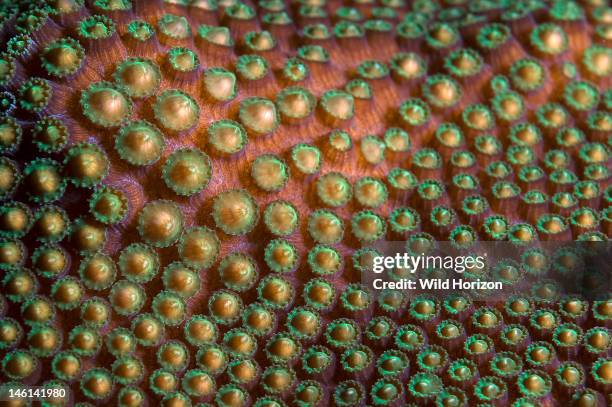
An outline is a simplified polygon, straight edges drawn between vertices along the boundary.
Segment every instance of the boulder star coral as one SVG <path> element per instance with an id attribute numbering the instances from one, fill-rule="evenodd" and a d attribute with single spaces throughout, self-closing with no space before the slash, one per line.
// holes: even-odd
<path id="1" fill-rule="evenodd" d="M 442 239 L 467 250 L 478 240 L 508 241 L 517 247 L 540 240 L 607 240 L 612 233 L 612 48 L 612 10 L 605 1 L 349 0 L 0 0 L 0 384 L 71 388 L 70 400 L 46 400 L 44 405 L 287 406 L 448 405 L 525 405 L 565 403 L 588 406 L 611 404 L 612 296 L 590 303 L 579 298 L 557 298 L 545 280 L 532 290 L 534 299 L 514 297 L 491 304 L 460 295 L 443 301 L 424 296 L 409 299 L 402 291 L 388 290 L 376 295 L 358 282 L 377 252 L 371 245 L 380 240 L 403 240 L 417 253 Z M 579 256 L 570 250 L 550 259 L 534 251 L 519 262 L 508 262 L 495 271 L 508 282 L 551 268 L 566 270 Z"/>

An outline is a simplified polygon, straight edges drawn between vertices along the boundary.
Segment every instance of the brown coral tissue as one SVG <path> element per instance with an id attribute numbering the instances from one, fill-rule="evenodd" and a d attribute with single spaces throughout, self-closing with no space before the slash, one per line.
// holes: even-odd
<path id="1" fill-rule="evenodd" d="M 531 292 L 492 300 L 458 292 L 446 298 L 387 290 L 376 292 L 360 282 L 381 241 L 400 241 L 416 249 L 439 240 L 463 246 L 479 241 L 505 241 L 518 247 L 529 242 L 607 241 L 612 235 L 612 7 L 606 0 L 0 0 L 0 404 L 14 406 L 319 406 L 612 406 L 612 295 L 595 298 L 555 294 L 544 279 Z M 552 259 L 533 249 L 500 270 L 507 281 L 553 264 L 563 270 L 578 259 L 571 249 Z"/>

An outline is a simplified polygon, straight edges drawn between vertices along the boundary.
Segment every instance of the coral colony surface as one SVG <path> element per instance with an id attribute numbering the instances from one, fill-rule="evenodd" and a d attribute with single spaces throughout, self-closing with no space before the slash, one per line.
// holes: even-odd
<path id="1" fill-rule="evenodd" d="M 543 284 L 527 294 L 487 302 L 463 293 L 445 299 L 391 290 L 376 293 L 359 282 L 380 241 L 402 241 L 422 247 L 440 240 L 467 247 L 477 241 L 506 241 L 517 246 L 532 241 L 607 240 L 612 233 L 611 143 L 612 139 L 612 9 L 605 0 L 559 1 L 517 0 L 218 0 L 37 0 L 0 2 L 0 384 L 16 389 L 27 385 L 69 389 L 69 398 L 44 398 L 43 405 L 294 406 L 436 405 L 441 406 L 604 406 L 612 403 L 612 299 L 560 296 Z M 535 249 L 502 270 L 508 280 L 545 267 L 562 267 L 575 253 L 548 259 Z M 37 405 L 39 401 L 13 400 L 10 405 Z"/>

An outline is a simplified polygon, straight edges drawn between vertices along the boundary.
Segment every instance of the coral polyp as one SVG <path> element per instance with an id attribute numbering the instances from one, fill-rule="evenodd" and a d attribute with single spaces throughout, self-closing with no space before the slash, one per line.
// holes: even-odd
<path id="1" fill-rule="evenodd" d="M 612 237 L 612 10 L 605 1 L 329 0 L 112 0 L 0 1 L 0 401 L 7 387 L 69 388 L 69 398 L 43 399 L 43 405 L 198 406 L 323 406 L 610 405 L 612 389 L 610 270 L 600 270 L 604 280 L 572 280 L 574 267 L 586 267 L 580 255 Z M 412 256 L 431 253 L 445 242 L 454 252 L 477 253 L 481 242 L 498 242 L 520 255 L 500 261 L 485 272 L 513 288 L 528 277 L 538 280 L 527 289 L 496 298 L 472 291 L 441 297 L 392 288 L 374 289 L 363 282 L 389 241 L 397 241 Z M 604 288 L 597 299 L 561 294 L 546 276 L 553 269 L 571 284 Z M 415 279 L 411 270 L 397 266 L 388 272 L 392 284 Z M 575 240 L 585 244 L 546 254 L 543 246 Z M 478 282 L 485 274 L 466 264 L 464 282 Z M 430 278 L 443 276 L 446 265 L 422 270 Z"/>

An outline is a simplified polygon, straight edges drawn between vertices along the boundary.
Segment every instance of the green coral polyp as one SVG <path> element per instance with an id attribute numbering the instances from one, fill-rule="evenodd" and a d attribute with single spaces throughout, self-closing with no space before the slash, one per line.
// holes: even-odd
<path id="1" fill-rule="evenodd" d="M 191 96 L 184 92 L 177 89 L 171 89 L 165 91 L 157 96 L 153 109 L 156 120 L 165 128 L 169 130 L 178 132 L 190 129 L 196 125 L 200 115 L 200 108 L 197 102 Z"/>
<path id="2" fill-rule="evenodd" d="M 290 175 L 288 167 L 284 161 L 275 155 L 265 154 L 256 158 L 251 167 L 251 176 L 256 185 L 263 190 L 267 192 L 274 192 L 282 190 L 289 180 Z"/>
<path id="3" fill-rule="evenodd" d="M 2 368 L 3 372 L 9 379 L 16 380 L 23 380 L 35 372 L 39 365 L 39 360 L 32 352 L 25 350 L 13 350 L 5 355 L 2 361 Z"/>
<path id="4" fill-rule="evenodd" d="M 141 380 L 144 374 L 144 367 L 143 363 L 139 358 L 132 356 L 123 356 L 123 357 L 116 359 L 111 366 L 111 370 L 113 373 L 113 379 L 120 384 L 124 385 L 135 384 Z"/>
<path id="5" fill-rule="evenodd" d="M 170 246 L 177 242 L 183 230 L 184 219 L 181 210 L 173 201 L 161 200 L 148 202 L 141 211 L 138 220 L 138 231 L 143 240 L 150 245 L 161 248 Z"/>
<path id="6" fill-rule="evenodd" d="M 34 202 L 46 203 L 58 200 L 63 195 L 66 188 L 67 180 L 61 174 L 61 168 L 60 164 L 53 160 L 48 158 L 39 158 L 27 164 L 24 170 L 24 182 L 28 187 L 28 194 Z"/>
<path id="7" fill-rule="evenodd" d="M 250 20 L 254 18 L 256 14 L 255 10 L 243 3 L 239 2 L 228 7 L 225 11 L 230 18 L 238 20 Z"/>
<path id="8" fill-rule="evenodd" d="M 5 318 L 0 319 L 0 332 L 2 333 L 2 337 L 0 340 L 0 349 L 4 350 L 12 348 L 16 344 L 22 339 L 23 335 L 23 329 L 19 323 L 14 319 L 7 317 L 3 317 Z"/>
<path id="9" fill-rule="evenodd" d="M 468 192 L 476 192 L 478 189 L 480 184 L 479 180 L 472 175 L 464 173 L 460 173 L 453 177 L 452 181 L 452 185 L 458 188 L 463 191 Z"/>
<path id="10" fill-rule="evenodd" d="M 16 70 L 16 66 L 15 59 L 12 55 L 7 52 L 0 54 L 0 86 L 6 86 L 11 83 L 14 77 Z"/>
<path id="11" fill-rule="evenodd" d="M 600 111 L 596 111 L 590 115 L 587 119 L 587 124 L 589 129 L 595 131 L 599 131 L 603 132 L 612 130 L 612 114 L 606 112 Z"/>
<path id="12" fill-rule="evenodd" d="M 589 82 L 583 81 L 575 81 L 567 85 L 564 91 L 563 95 L 565 103 L 572 108 L 581 111 L 587 111 L 592 109 L 599 104 L 600 98 L 599 92 L 596 86 Z"/>
<path id="13" fill-rule="evenodd" d="M 175 151 L 170 155 L 166 161 L 162 170 L 162 177 L 167 186 L 179 195 L 187 196 L 195 194 L 206 188 L 212 176 L 212 164 L 209 157 L 197 148 L 184 148 Z"/>
<path id="14" fill-rule="evenodd" d="M 604 386 L 610 382 L 609 376 L 608 372 L 609 372 L 612 364 L 612 360 L 609 358 L 600 358 L 596 360 L 591 369 L 591 375 L 599 385 L 604 385 Z"/>
<path id="15" fill-rule="evenodd" d="M 344 371 L 353 374 L 361 372 L 367 369 L 372 364 L 374 357 L 373 351 L 368 347 L 364 345 L 359 345 L 347 349 L 342 353 L 340 362 Z"/>
<path id="16" fill-rule="evenodd" d="M 84 116 L 94 124 L 103 127 L 115 127 L 120 125 L 132 115 L 133 106 L 132 102 L 127 96 L 123 88 L 110 82 L 98 82 L 91 85 L 81 93 L 80 103 Z"/>
<path id="17" fill-rule="evenodd" d="M 246 146 L 248 141 L 246 131 L 239 123 L 231 120 L 221 120 L 212 123 L 208 129 L 208 143 L 219 153 L 228 155 L 235 154 L 243 150 Z"/>
<path id="18" fill-rule="evenodd" d="M 270 69 L 268 62 L 264 57 L 257 55 L 241 55 L 236 62 L 236 70 L 240 77 L 248 81 L 253 81 L 263 79 L 268 73 Z"/>
<path id="19" fill-rule="evenodd" d="M 507 387 L 505 383 L 500 379 L 496 377 L 492 376 L 487 376 L 482 378 L 475 384 L 474 392 L 477 398 L 482 401 L 490 401 L 504 399 L 507 395 Z"/>
<path id="20" fill-rule="evenodd" d="M 405 169 L 401 168 L 393 168 L 388 172 L 387 177 L 387 181 L 392 188 L 399 191 L 407 191 L 415 188 L 418 183 L 416 176 L 411 172 Z"/>
<path id="21" fill-rule="evenodd" d="M 172 69 L 178 72 L 185 73 L 192 72 L 196 71 L 199 67 L 200 63 L 199 58 L 195 52 L 187 48 L 181 47 L 176 47 L 169 50 L 167 54 L 167 58 L 168 62 Z"/>
<path id="22" fill-rule="evenodd" d="M 197 37 L 214 45 L 224 47 L 230 47 L 234 45 L 234 41 L 231 35 L 229 28 L 225 27 L 211 26 L 212 25 L 201 24 L 198 28 L 197 33 Z"/>
<path id="23" fill-rule="evenodd" d="M 23 57 L 27 57 L 30 53 L 34 44 L 33 40 L 27 35 L 23 34 L 19 34 L 9 39 L 6 44 L 6 49 L 8 54 L 16 58 Z"/>
<path id="24" fill-rule="evenodd" d="M 133 20 L 128 24 L 127 29 L 127 35 L 132 39 L 140 42 L 144 42 L 150 39 L 154 36 L 155 32 L 154 27 L 142 20 Z"/>
<path id="25" fill-rule="evenodd" d="M 293 204 L 287 201 L 272 201 L 266 208 L 264 212 L 264 222 L 267 228 L 272 234 L 280 236 L 287 236 L 293 233 L 297 227 L 299 222 L 299 216 L 297 210 Z"/>
<path id="26" fill-rule="evenodd" d="M 54 376 L 60 380 L 68 381 L 72 381 L 76 378 L 77 374 L 81 373 L 82 366 L 82 362 L 80 357 L 71 351 L 63 351 L 56 354 L 53 358 L 51 364 L 51 369 Z M 65 371 L 65 369 L 70 369 L 70 367 L 73 367 L 75 372 Z"/>
<path id="27" fill-rule="evenodd" d="M 143 98 L 153 95 L 157 90 L 161 83 L 161 72 L 158 66 L 151 60 L 142 58 L 132 57 L 121 62 L 113 74 L 113 78 L 118 85 L 120 85 L 127 95 L 134 98 Z"/>
<path id="28" fill-rule="evenodd" d="M 291 158 L 294 165 L 303 175 L 311 175 L 318 172 L 322 164 L 321 152 L 317 147 L 307 144 L 300 143 L 294 146 L 291 151 Z"/>
<path id="29" fill-rule="evenodd" d="M 312 114 L 316 105 L 316 98 L 311 92 L 304 88 L 298 87 L 288 87 L 279 92 L 276 98 L 276 103 L 279 111 L 282 116 L 290 120 L 301 120 L 306 118 Z"/>
<path id="30" fill-rule="evenodd" d="M 290 16 L 284 10 L 279 12 L 275 12 L 267 13 L 262 16 L 262 21 L 272 26 L 288 26 L 293 22 Z"/>
<path id="31" fill-rule="evenodd" d="M 181 237 L 178 245 L 179 255 L 182 261 L 191 267 L 205 269 L 210 267 L 216 260 L 219 254 L 221 245 L 217 236 L 213 230 L 206 227 L 195 227 L 186 230 Z"/>
<path id="32" fill-rule="evenodd" d="M 335 120 L 345 121 L 351 119 L 354 115 L 354 99 L 352 95 L 346 92 L 338 90 L 330 90 L 323 94 L 320 99 L 320 105 L 325 113 Z"/>
<path id="33" fill-rule="evenodd" d="M 273 49 L 276 45 L 276 41 L 270 32 L 266 31 L 253 31 L 247 33 L 244 37 L 244 42 L 247 47 L 253 51 L 258 52 L 269 51 Z"/>
<path id="34" fill-rule="evenodd" d="M 405 39 L 409 40 L 418 39 L 424 36 L 426 30 L 424 22 L 416 21 L 412 21 L 406 19 L 396 26 L 398 36 Z"/>
<path id="35" fill-rule="evenodd" d="M 305 80 L 309 75 L 309 69 L 307 64 L 297 58 L 288 58 L 283 67 L 282 73 L 283 77 L 289 81 L 294 82 L 299 82 Z"/>
<path id="36" fill-rule="evenodd" d="M 257 97 L 251 97 L 241 101 L 239 109 L 239 119 L 246 129 L 251 131 L 257 135 L 265 135 L 273 133 L 280 126 L 280 121 L 279 114 L 274 103 L 268 99 Z"/>
<path id="37" fill-rule="evenodd" d="M 401 52 L 393 55 L 390 62 L 390 68 L 394 74 L 398 75 L 401 78 L 408 80 L 419 78 L 426 74 L 427 70 L 427 63 L 422 57 L 415 53 L 407 53 Z"/>
<path id="38" fill-rule="evenodd" d="M 445 58 L 444 63 L 445 68 L 450 74 L 460 78 L 470 77 L 479 73 L 483 66 L 483 58 L 478 52 L 472 49 L 467 48 L 454 51 Z"/>
<path id="39" fill-rule="evenodd" d="M 296 307 L 288 315 L 286 325 L 290 333 L 300 340 L 307 340 L 314 339 L 320 332 L 322 325 L 321 317 L 317 311 L 308 307 Z M 307 350 L 304 355 L 308 354 Z"/>
<path id="40" fill-rule="evenodd" d="M 389 216 L 389 222 L 391 230 L 398 233 L 405 233 L 410 232 L 415 230 L 419 227 L 420 223 L 420 217 L 416 211 L 412 208 L 404 207 L 400 207 L 393 210 Z"/>
<path id="41" fill-rule="evenodd" d="M 290 334 L 281 332 L 268 339 L 267 345 L 264 350 L 267 358 L 272 364 L 289 364 L 299 357 L 302 352 L 302 348 L 298 339 Z"/>
<path id="42" fill-rule="evenodd" d="M 408 133 L 401 129 L 393 127 L 386 130 L 384 136 L 386 148 L 393 152 L 408 152 L 411 147 L 411 141 Z"/>
<path id="43" fill-rule="evenodd" d="M 177 261 L 170 264 L 165 268 L 162 277 L 163 284 L 166 290 L 172 293 L 180 296 L 186 300 L 196 294 L 201 287 L 201 279 L 197 273 L 180 262 Z"/>
<path id="44" fill-rule="evenodd" d="M 234 73 L 225 69 L 216 67 L 205 70 L 203 80 L 206 93 L 211 96 L 216 100 L 222 102 L 226 102 L 234 99 L 237 94 L 237 80 Z"/>
<path id="45" fill-rule="evenodd" d="M 48 105 L 51 99 L 53 93 L 53 89 L 49 81 L 41 78 L 30 78 L 20 86 L 18 90 L 19 102 L 19 106 L 23 109 L 35 113 L 43 111 Z"/>
<path id="46" fill-rule="evenodd" d="M 445 192 L 444 186 L 437 181 L 430 179 L 422 182 L 417 188 L 417 192 L 420 198 L 427 201 L 433 201 L 440 198 Z"/>
<path id="47" fill-rule="evenodd" d="M 413 375 L 408 384 L 408 390 L 413 397 L 423 400 L 432 399 L 432 401 L 442 388 L 443 386 L 442 380 L 437 376 L 430 373 L 423 372 Z"/>
<path id="48" fill-rule="evenodd" d="M 70 181 L 77 186 L 82 187 L 91 187 L 101 182 L 107 175 L 109 170 L 110 164 L 103 150 L 95 144 L 82 143 L 74 145 L 66 154 L 64 161 L 64 168 L 68 173 Z"/>
<path id="49" fill-rule="evenodd" d="M 107 325 L 111 313 L 111 308 L 109 304 L 106 300 L 99 297 L 93 297 L 83 302 L 80 308 L 80 315 L 85 325 L 94 327 L 95 328 L 101 328 Z"/>
<path id="50" fill-rule="evenodd" d="M 191 28 L 188 21 L 184 16 L 180 16 L 172 14 L 163 14 L 157 24 L 159 31 L 162 35 L 174 40 L 183 40 L 188 38 L 192 36 Z"/>
<path id="51" fill-rule="evenodd" d="M 343 308 L 351 312 L 357 312 L 365 310 L 370 306 L 372 302 L 371 293 L 357 284 L 351 284 L 345 288 L 340 297 L 341 304 Z"/>
<path id="52" fill-rule="evenodd" d="M 0 269 L 8 269 L 20 266 L 24 262 L 25 258 L 26 248 L 24 244 L 21 241 L 14 239 L 10 240 L 0 240 Z"/>
<path id="53" fill-rule="evenodd" d="M 146 293 L 140 284 L 126 280 L 120 280 L 112 286 L 109 296 L 109 299 L 113 308 L 119 315 L 126 316 L 132 316 L 138 313 L 142 307 L 146 298 Z"/>
<path id="54" fill-rule="evenodd" d="M 100 15 L 94 15 L 80 21 L 77 30 L 79 37 L 80 37 L 86 40 L 100 40 L 110 38 L 116 31 L 116 26 L 113 20 L 108 17 Z"/>
<path id="55" fill-rule="evenodd" d="M 75 353 L 80 356 L 85 357 L 91 357 L 97 354 L 100 350 L 102 343 L 100 334 L 96 328 L 83 325 L 76 325 L 70 332 L 68 336 L 68 342 Z"/>
<path id="56" fill-rule="evenodd" d="M 218 337 L 218 328 L 214 321 L 210 317 L 201 315 L 194 315 L 186 321 L 184 325 L 184 334 L 187 341 L 194 346 L 201 347 L 215 343 Z"/>
<path id="57" fill-rule="evenodd" d="M 154 314 L 163 324 L 171 326 L 179 326 L 184 320 L 187 313 L 185 300 L 178 294 L 168 290 L 164 290 L 155 296 L 152 301 L 151 308 Z"/>
<path id="58" fill-rule="evenodd" d="M 298 262 L 299 256 L 295 247 L 289 242 L 283 239 L 274 239 L 266 246 L 264 254 L 264 260 L 268 266 L 273 272 L 282 273 L 287 273 L 293 271 Z"/>
<path id="59" fill-rule="evenodd" d="M 567 34 L 559 25 L 552 23 L 546 23 L 538 26 L 531 32 L 530 37 L 531 45 L 538 51 L 543 54 L 552 56 L 560 54 L 567 50 L 569 42 Z"/>
<path id="60" fill-rule="evenodd" d="M 438 227 L 447 227 L 451 225 L 455 222 L 456 218 L 456 214 L 454 210 L 450 208 L 443 206 L 437 206 L 430 212 L 430 220 L 432 224 Z"/>
<path id="61" fill-rule="evenodd" d="M 251 196 L 244 190 L 228 190 L 216 196 L 213 205 L 213 217 L 217 226 L 226 233 L 230 235 L 243 235 L 249 232 L 256 226 L 259 217 L 258 212 L 258 206 Z"/>
<path id="62" fill-rule="evenodd" d="M 308 252 L 307 262 L 313 274 L 320 276 L 334 275 L 344 268 L 344 261 L 342 257 L 338 252 L 338 251 L 331 247 L 322 245 L 317 245 Z"/>
<path id="63" fill-rule="evenodd" d="M 211 295 L 207 305 L 214 322 L 225 325 L 231 325 L 240 318 L 243 306 L 243 303 L 240 297 L 231 291 L 227 290 L 218 290 Z"/>
<path id="64" fill-rule="evenodd" d="M 389 68 L 383 63 L 379 61 L 373 60 L 368 60 L 360 64 L 357 68 L 357 73 L 363 78 L 369 80 L 386 78 L 389 74 Z"/>
<path id="65" fill-rule="evenodd" d="M 55 304 L 55 306 L 61 310 L 71 310 L 76 308 L 79 306 L 81 299 L 84 294 L 85 290 L 80 280 L 70 276 L 59 278 L 51 287 L 51 296 Z"/>
<path id="66" fill-rule="evenodd" d="M 31 295 L 21 303 L 20 310 L 21 314 L 24 319 L 25 324 L 31 327 L 44 326 L 50 326 L 56 319 L 57 313 L 56 308 L 52 300 L 46 296 L 38 295 Z M 9 332 L 5 339 L 10 339 L 10 337 L 19 334 L 19 332 L 14 332 L 12 336 Z M 9 318 L 5 321 L 12 323 L 12 319 Z"/>
<path id="67" fill-rule="evenodd" d="M 71 38 L 62 38 L 47 45 L 41 54 L 41 64 L 48 74 L 61 78 L 69 76 L 77 72 L 82 66 L 85 55 L 85 51 L 78 41 Z"/>
<path id="68" fill-rule="evenodd" d="M 522 372 L 519 376 L 517 382 L 520 393 L 526 396 L 537 397 L 543 397 L 551 391 L 552 387 L 552 382 L 549 376 L 545 372 L 534 369 L 530 369 Z"/>
<path id="69" fill-rule="evenodd" d="M 347 406 L 356 406 L 363 402 L 366 397 L 366 391 L 364 387 L 360 382 L 353 380 L 345 380 L 347 381 L 340 382 L 334 390 L 333 394 L 333 398 L 336 405 L 344 407 Z"/>
<path id="70" fill-rule="evenodd" d="M 434 49 L 441 49 L 450 47 L 460 40 L 460 35 L 456 28 L 455 28 L 449 24 L 443 23 L 436 23 L 429 27 L 425 39 L 428 45 Z"/>
<path id="71" fill-rule="evenodd" d="M 362 38 L 365 34 L 364 29 L 355 22 L 347 21 L 339 21 L 334 27 L 333 32 L 336 38 L 340 39 L 353 38 Z"/>
<path id="72" fill-rule="evenodd" d="M 113 224 L 121 222 L 127 214 L 128 210 L 128 204 L 126 196 L 119 190 L 108 187 L 101 187 L 94 192 L 89 201 L 89 209 L 95 219 L 105 224 Z"/>
<path id="73" fill-rule="evenodd" d="M 21 182 L 22 176 L 15 162 L 3 156 L 0 160 L 0 197 L 7 198 L 13 194 Z M 29 165 L 34 166 L 36 162 L 34 162 Z M 33 166 L 30 170 L 34 171 Z M 26 169 L 31 167 L 27 166 Z"/>
<path id="74" fill-rule="evenodd" d="M 69 130 L 61 119 L 53 117 L 44 117 L 36 123 L 32 132 L 32 138 L 36 146 L 41 152 L 48 153 L 59 152 L 67 145 L 69 138 Z"/>
<path id="75" fill-rule="evenodd" d="M 361 332 L 359 327 L 354 320 L 346 318 L 340 318 L 332 321 L 328 324 L 324 333 L 325 339 L 330 346 L 341 349 L 345 349 L 355 345 L 359 342 L 361 336 Z"/>
<path id="76" fill-rule="evenodd" d="M 112 394 L 114 387 L 113 375 L 106 369 L 102 368 L 95 368 L 85 372 L 80 381 L 80 386 L 81 390 L 86 397 L 93 400 L 103 400 L 107 398 Z"/>
<path id="77" fill-rule="evenodd" d="M 99 291 L 107 289 L 112 285 L 116 278 L 117 271 L 115 263 L 109 256 L 99 253 L 95 253 L 82 260 L 79 266 L 79 274 L 81 281 L 85 287 L 91 290 Z"/>
<path id="78" fill-rule="evenodd" d="M 334 244 L 340 242 L 344 235 L 344 225 L 342 220 L 332 211 L 324 209 L 320 209 L 311 213 L 308 219 L 308 231 L 311 238 L 316 242 L 324 244 Z"/>
<path id="79" fill-rule="evenodd" d="M 595 45 L 586 49 L 583 57 L 582 62 L 589 72 L 597 76 L 602 77 L 609 76 L 612 72 L 612 49 L 599 45 Z"/>
<path id="80" fill-rule="evenodd" d="M 429 105 L 420 99 L 412 98 L 414 99 L 409 99 L 402 103 L 399 109 L 399 113 L 401 117 L 405 122 L 411 126 L 421 126 L 426 124 L 430 120 L 431 112 Z"/>
<path id="81" fill-rule="evenodd" d="M 537 90 L 543 86 L 547 78 L 547 74 L 542 64 L 538 61 L 534 59 L 522 59 L 515 62 L 510 69 L 510 76 L 513 86 L 517 89 L 523 92 L 527 92 Z"/>
<path id="82" fill-rule="evenodd" d="M 158 128 L 146 121 L 133 121 L 121 128 L 115 140 L 115 149 L 120 157 L 127 162 L 133 165 L 140 166 L 150 165 L 158 161 L 165 149 L 166 143 L 163 135 Z"/>
<path id="83" fill-rule="evenodd" d="M 568 122 L 569 115 L 566 109 L 561 105 L 557 103 L 546 103 L 538 108 L 536 111 L 536 117 L 540 125 L 546 128 L 557 128 L 561 129 Z"/>
<path id="84" fill-rule="evenodd" d="M 257 266 L 254 260 L 248 255 L 241 253 L 233 253 L 223 259 L 219 265 L 218 270 L 219 276 L 221 280 L 227 288 L 240 292 L 250 289 L 256 282 L 259 275 Z"/>
<path id="85" fill-rule="evenodd" d="M 491 51 L 496 49 L 500 47 L 510 39 L 511 35 L 510 30 L 507 25 L 498 23 L 495 23 L 484 26 L 479 32 L 477 38 L 477 42 L 480 47 L 486 50 Z"/>
<path id="86" fill-rule="evenodd" d="M 453 78 L 443 75 L 435 75 L 427 78 L 422 88 L 422 92 L 427 101 L 432 105 L 441 108 L 449 107 L 455 105 L 462 98 L 462 90 L 459 84 Z"/>
<path id="87" fill-rule="evenodd" d="M 354 196 L 357 202 L 362 206 L 369 208 L 376 208 L 382 205 L 387 201 L 388 195 L 387 187 L 378 179 L 371 177 L 364 177 L 355 182 L 353 187 L 354 191 Z"/>
<path id="88" fill-rule="evenodd" d="M 386 231 L 386 224 L 380 216 L 371 211 L 361 211 L 354 215 L 351 220 L 351 230 L 354 236 L 362 243 L 371 243 L 383 237 Z"/>

